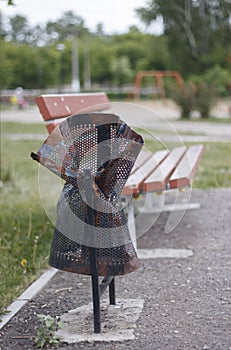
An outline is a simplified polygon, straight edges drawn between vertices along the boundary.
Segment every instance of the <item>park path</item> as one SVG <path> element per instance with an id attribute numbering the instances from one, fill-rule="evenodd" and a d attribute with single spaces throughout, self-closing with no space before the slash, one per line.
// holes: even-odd
<path id="1" fill-rule="evenodd" d="M 230 113 L 231 103 L 228 102 L 218 105 L 211 113 L 223 119 L 223 122 L 207 122 L 183 121 L 179 119 L 180 111 L 171 101 L 157 101 L 155 102 L 139 102 L 135 103 L 123 102 L 112 102 L 111 112 L 118 114 L 125 121 L 130 125 L 143 129 L 146 139 L 153 137 L 153 133 L 162 140 L 174 141 L 176 137 L 179 133 L 183 141 L 193 142 L 222 141 L 226 142 L 231 141 L 231 123 L 225 122 Z M 36 106 L 23 110 L 11 110 L 1 111 L 1 121 L 28 123 L 44 123 L 37 107 Z M 22 139 L 44 139 L 47 134 L 3 134 L 1 138 Z M 151 131 L 151 135 L 147 134 Z"/>
<path id="2" fill-rule="evenodd" d="M 231 302 L 230 298 L 231 282 L 231 271 L 230 250 L 231 238 L 230 231 L 231 219 L 230 215 L 231 205 L 230 199 L 231 193 L 230 188 L 225 190 L 195 190 L 192 194 L 192 202 L 200 202 L 200 209 L 188 210 L 176 228 L 169 234 L 164 233 L 164 229 L 169 213 L 163 211 L 157 221 L 138 241 L 138 249 L 151 249 L 155 251 L 161 249 L 187 249 L 193 253 L 187 257 L 161 257 L 142 259 L 140 269 L 133 273 L 123 276 L 116 277 L 116 287 L 117 299 L 138 301 L 143 300 L 141 311 L 132 329 L 134 337 L 127 340 L 112 341 L 117 329 L 123 334 L 129 334 L 130 328 L 125 315 L 119 318 L 120 304 L 114 310 L 114 315 L 109 317 L 107 308 L 102 312 L 103 334 L 105 341 L 100 341 L 95 335 L 96 342 L 81 341 L 71 344 L 60 344 L 58 350 L 136 350 L 140 349 L 147 350 L 231 350 L 230 320 L 231 314 Z M 35 328 L 38 323 L 38 314 L 46 314 L 54 316 L 62 315 L 68 311 L 88 305 L 91 301 L 91 292 L 89 276 L 72 274 L 59 271 L 40 292 L 29 301 L 22 308 L 1 331 L 0 338 L 0 348 L 5 350 L 20 349 L 36 350 L 33 338 L 37 332 Z M 92 311 L 84 322 L 80 317 L 82 310 L 77 318 L 76 322 L 72 322 L 69 327 L 71 334 L 85 336 L 87 327 L 91 327 L 89 332 L 93 339 L 92 321 Z M 148 217 L 148 213 L 140 222 L 141 228 Z"/>

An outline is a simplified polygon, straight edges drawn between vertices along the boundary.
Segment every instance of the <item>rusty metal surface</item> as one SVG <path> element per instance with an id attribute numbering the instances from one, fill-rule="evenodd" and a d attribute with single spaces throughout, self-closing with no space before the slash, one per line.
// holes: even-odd
<path id="1" fill-rule="evenodd" d="M 93 246 L 95 250 L 98 269 L 98 274 L 102 276 L 111 276 L 120 275 L 134 271 L 138 268 L 139 262 L 128 230 L 127 221 L 121 201 L 120 195 L 143 144 L 143 139 L 117 116 L 113 114 L 93 113 L 92 114 L 76 115 L 68 118 L 58 126 L 41 147 L 37 153 L 31 155 L 34 159 L 66 181 L 57 206 L 57 220 L 51 247 L 49 263 L 56 268 L 77 273 L 91 275 L 90 257 Z"/>

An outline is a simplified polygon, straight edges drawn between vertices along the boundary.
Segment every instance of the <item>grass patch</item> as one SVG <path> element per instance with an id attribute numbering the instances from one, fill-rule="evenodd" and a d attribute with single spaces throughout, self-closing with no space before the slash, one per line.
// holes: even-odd
<path id="1" fill-rule="evenodd" d="M 45 125 L 46 124 L 40 123 L 30 124 L 26 123 L 8 122 L 2 122 L 1 125 L 1 132 L 4 133 L 42 133 L 46 134 L 48 133 L 46 128 Z"/>
<path id="2" fill-rule="evenodd" d="M 193 187 L 202 189 L 209 188 L 231 188 L 231 156 L 230 158 L 231 150 L 231 142 L 224 143 L 220 143 L 216 142 L 214 143 L 205 143 L 205 150 L 197 172 L 195 178 L 194 182 Z"/>
<path id="3" fill-rule="evenodd" d="M 47 266 L 50 245 L 53 233 L 53 225 L 49 220 L 41 204 L 38 183 L 38 166 L 30 157 L 30 151 L 37 151 L 41 145 L 41 141 L 9 140 L 2 140 L 1 157 L 1 167 L 2 179 L 4 184 L 0 191 L 0 312 L 3 312 L 13 299 L 21 293 Z M 231 143 L 205 143 L 205 151 L 194 181 L 194 187 L 199 188 L 231 188 Z M 163 146 L 154 141 L 146 141 L 145 146 L 152 151 L 163 148 Z M 52 206 L 55 208 L 57 201 L 52 201 Z M 51 191 L 47 190 L 48 196 L 51 196 Z"/>
<path id="4" fill-rule="evenodd" d="M 143 129 L 136 127 L 134 127 L 134 129 L 137 133 L 141 134 L 144 138 L 150 138 L 151 135 L 172 135 L 174 131 L 169 128 L 170 129 L 149 129 L 145 128 Z M 177 131 L 177 134 L 180 135 L 200 136 L 204 136 L 207 135 L 203 132 L 197 131 L 198 132 L 191 131 L 187 131 L 189 130 L 184 131 L 180 130 L 182 131 Z"/>
<path id="5" fill-rule="evenodd" d="M 0 313 L 3 313 L 5 309 L 13 299 L 21 293 L 29 283 L 36 279 L 47 266 L 49 248 L 53 230 L 52 224 L 49 221 L 41 205 L 38 187 L 37 173 L 38 169 L 37 164 L 30 159 L 30 152 L 39 148 L 41 142 L 33 141 L 22 141 L 2 140 L 1 165 L 3 185 L 0 191 Z"/>

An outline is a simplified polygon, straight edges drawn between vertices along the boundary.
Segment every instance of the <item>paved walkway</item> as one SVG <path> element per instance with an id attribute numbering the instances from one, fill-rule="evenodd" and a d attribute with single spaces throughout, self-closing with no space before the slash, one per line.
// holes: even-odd
<path id="1" fill-rule="evenodd" d="M 117 298 L 124 300 L 135 300 L 136 305 L 141 305 L 141 310 L 133 330 L 134 339 L 126 340 L 109 341 L 101 340 L 89 342 L 85 341 L 73 344 L 60 344 L 58 349 L 63 350 L 93 349 L 100 350 L 231 350 L 231 260 L 230 255 L 231 237 L 230 233 L 231 221 L 230 213 L 231 209 L 231 189 L 225 190 L 195 190 L 192 194 L 191 202 L 200 203 L 200 209 L 189 210 L 174 230 L 168 234 L 164 233 L 164 228 L 170 212 L 162 212 L 154 226 L 138 240 L 138 249 L 168 249 L 187 250 L 193 253 L 186 256 L 171 257 L 159 256 L 147 259 L 141 259 L 141 267 L 137 272 L 116 278 Z M 1 331 L 0 346 L 1 350 L 12 350 L 35 349 L 33 338 L 37 321 L 37 314 L 61 315 L 72 309 L 83 307 L 91 301 L 90 278 L 83 276 L 58 271 L 42 291 L 23 307 L 19 312 Z M 78 331 L 83 325 L 80 315 L 70 326 Z M 126 328 L 125 315 L 120 318 L 119 324 L 116 316 L 114 326 Z M 152 214 L 148 214 L 139 221 L 138 231 Z M 107 319 L 104 334 L 110 331 L 111 319 Z M 104 310 L 102 322 L 109 315 Z M 92 316 L 88 315 L 88 321 L 92 326 Z M 167 201 L 175 200 L 170 196 Z"/>
<path id="2" fill-rule="evenodd" d="M 180 138 L 185 142 L 190 142 L 225 141 L 223 142 L 231 141 L 231 123 L 225 123 L 226 117 L 228 117 L 230 112 L 228 103 L 217 107 L 214 111 L 215 115 L 219 116 L 225 121 L 220 123 L 204 122 L 199 122 L 191 121 L 187 122 L 179 120 L 179 109 L 172 103 L 168 101 L 164 102 L 156 101 L 158 102 L 127 103 L 123 102 L 113 102 L 112 105 L 111 111 L 117 114 L 130 125 L 137 127 L 142 128 L 145 133 L 146 139 L 155 137 L 161 140 L 172 142 Z M 43 123 L 43 120 L 39 112 L 37 107 L 21 110 L 1 111 L 1 121 L 16 121 L 24 123 Z M 31 139 L 35 138 L 44 139 L 45 134 L 43 135 L 34 135 L 22 134 L 20 138 L 27 138 Z M 9 134 L 1 136 L 5 138 L 16 138 L 20 135 Z"/>
<path id="3" fill-rule="evenodd" d="M 191 203 L 200 203 L 201 208 L 188 211 L 174 230 L 168 234 L 163 232 L 170 212 L 162 212 L 155 223 L 137 242 L 141 259 L 141 268 L 135 273 L 116 278 L 117 298 L 123 301 L 124 307 L 134 305 L 140 310 L 129 326 L 126 322 L 128 317 L 124 309 L 119 315 L 120 303 L 114 311 L 114 319 L 112 323 L 106 307 L 103 313 L 104 333 L 107 339 L 92 340 L 89 344 L 86 339 L 74 344 L 61 344 L 58 349 L 63 350 L 93 349 L 98 350 L 196 350 L 231 350 L 231 335 L 230 331 L 231 319 L 231 266 L 230 251 L 231 237 L 230 233 L 231 221 L 230 213 L 231 207 L 231 189 L 193 191 Z M 35 349 L 34 338 L 36 332 L 35 328 L 38 323 L 37 314 L 62 315 L 68 311 L 77 308 L 85 309 L 91 300 L 90 279 L 84 276 L 57 272 L 43 289 L 28 302 L 24 294 L 24 306 L 0 332 L 0 350 L 12 350 Z M 208 140 L 231 141 L 231 125 L 224 123 L 203 123 L 176 121 L 179 111 L 169 106 L 139 106 L 132 104 L 114 103 L 111 110 L 122 116 L 125 121 L 132 125 L 145 129 L 148 137 L 158 136 L 170 140 L 181 132 L 184 138 L 195 140 Z M 23 111 L 2 112 L 1 120 L 16 121 L 31 123 L 43 122 L 36 108 Z M 77 316 L 74 322 L 74 333 L 83 332 L 78 330 L 87 323 L 87 327 L 92 326 L 92 314 L 88 313 L 85 320 Z M 149 213 L 139 217 L 137 224 L 138 234 L 155 214 Z M 112 340 L 108 334 L 117 335 L 119 326 L 124 331 L 119 333 L 130 335 L 129 341 L 125 337 Z M 20 134 L 20 138 L 36 137 L 35 135 Z M 175 199 L 170 196 L 166 196 L 169 205 Z M 36 134 L 38 138 L 45 139 L 46 135 Z M 3 135 L 5 137 L 17 137 L 13 135 Z M 149 133 L 150 128 L 157 131 Z"/>

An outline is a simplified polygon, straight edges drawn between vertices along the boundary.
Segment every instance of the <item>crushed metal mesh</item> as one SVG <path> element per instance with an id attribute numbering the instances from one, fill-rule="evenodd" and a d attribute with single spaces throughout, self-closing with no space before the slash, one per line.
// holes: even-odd
<path id="1" fill-rule="evenodd" d="M 143 144 L 143 139 L 115 114 L 91 113 L 91 114 L 75 115 L 68 118 L 57 127 L 44 143 L 36 154 L 32 153 L 32 158 L 36 160 L 66 181 L 57 205 L 57 219 L 51 248 L 49 261 L 50 265 L 62 270 L 83 274 L 91 275 L 91 268 L 90 257 L 93 248 L 95 250 L 99 276 L 119 275 L 134 271 L 138 268 L 139 262 L 129 232 L 126 218 L 120 196 L 124 186 Z"/>

